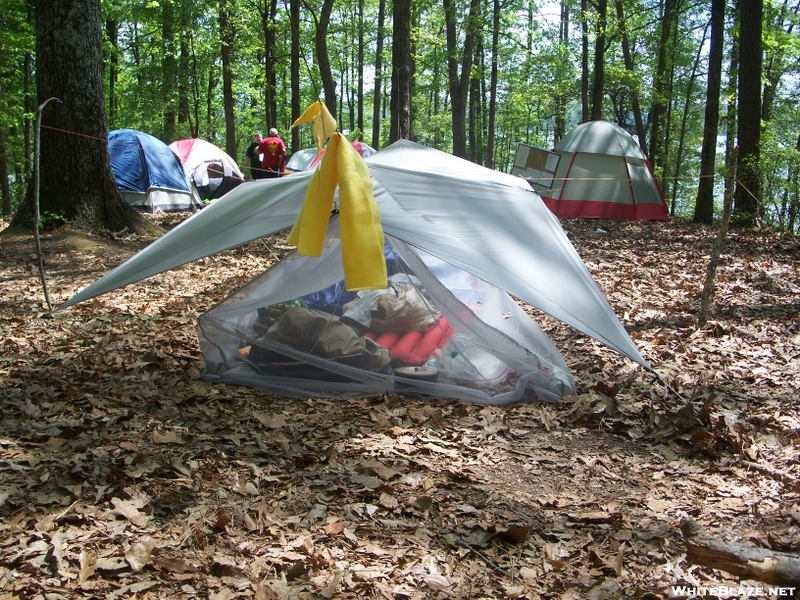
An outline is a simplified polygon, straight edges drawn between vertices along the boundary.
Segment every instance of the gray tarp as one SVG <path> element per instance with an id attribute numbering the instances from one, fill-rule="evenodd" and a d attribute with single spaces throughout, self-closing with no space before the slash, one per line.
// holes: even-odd
<path id="1" fill-rule="evenodd" d="M 500 173 L 403 139 L 365 159 L 370 169 L 384 232 L 487 281 L 594 338 L 649 369 L 570 242 L 556 218 L 523 179 Z M 279 179 L 261 180 L 245 183 L 190 218 L 96 282 L 84 289 L 59 308 L 64 308 L 147 277 L 291 227 L 303 203 L 311 172 L 293 174 Z"/>

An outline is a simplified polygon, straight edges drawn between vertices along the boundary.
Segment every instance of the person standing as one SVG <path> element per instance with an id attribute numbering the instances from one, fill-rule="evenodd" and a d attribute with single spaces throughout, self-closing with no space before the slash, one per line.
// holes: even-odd
<path id="1" fill-rule="evenodd" d="M 276 128 L 270 128 L 268 137 L 264 138 L 258 147 L 258 151 L 262 154 L 262 169 L 264 178 L 270 178 L 281 177 L 284 172 L 286 153 L 285 143 L 281 138 Z"/>
<path id="2" fill-rule="evenodd" d="M 259 179 L 263 177 L 262 164 L 261 156 L 258 149 L 262 141 L 262 136 L 260 132 L 256 132 L 253 136 L 253 141 L 247 149 L 244 161 L 244 165 L 247 170 L 248 166 L 250 170 L 250 179 Z"/>

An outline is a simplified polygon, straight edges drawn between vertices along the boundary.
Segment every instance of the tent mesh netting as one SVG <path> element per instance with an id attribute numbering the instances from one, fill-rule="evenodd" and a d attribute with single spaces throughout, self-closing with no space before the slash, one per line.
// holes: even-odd
<path id="1" fill-rule="evenodd" d="M 342 399 L 393 392 L 405 395 L 461 399 L 486 404 L 505 404 L 540 400 L 554 402 L 576 390 L 568 368 L 556 347 L 512 297 L 493 285 L 390 236 L 386 236 L 385 251 L 389 288 L 351 293 L 345 289 L 338 220 L 332 220 L 322 257 L 312 258 L 294 252 L 218 304 L 199 318 L 198 335 L 206 360 L 204 379 L 253 387 L 296 398 L 323 397 Z"/>

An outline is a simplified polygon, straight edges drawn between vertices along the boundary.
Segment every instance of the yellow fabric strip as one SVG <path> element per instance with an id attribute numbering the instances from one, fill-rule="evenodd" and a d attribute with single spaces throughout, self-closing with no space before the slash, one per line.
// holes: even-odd
<path id="1" fill-rule="evenodd" d="M 323 248 L 325 235 L 333 203 L 334 194 L 337 184 L 337 167 L 336 163 L 337 153 L 331 149 L 338 144 L 338 138 L 334 135 L 319 165 L 310 179 L 301 211 L 287 239 L 288 243 L 297 246 L 299 252 L 304 255 L 317 257 L 321 256 Z"/>
<path id="2" fill-rule="evenodd" d="M 380 221 L 380 213 L 374 198 L 373 189 L 368 167 L 356 150 L 342 135 L 336 134 L 333 138 L 343 138 L 337 147 L 338 163 L 340 218 L 343 263 L 346 289 L 352 291 L 387 288 L 387 273 L 384 254 L 384 237 Z"/>
<path id="3" fill-rule="evenodd" d="M 312 130 L 317 148 L 318 154 L 321 150 L 330 136 L 336 131 L 337 123 L 327 108 L 321 101 L 317 100 L 292 124 L 291 128 L 310 122 L 312 123 Z"/>
<path id="4" fill-rule="evenodd" d="M 368 168 L 359 154 L 341 133 L 335 133 L 331 138 L 321 163 L 310 180 L 303 206 L 287 241 L 296 246 L 301 254 L 312 256 L 321 256 L 335 190 L 339 186 L 341 236 L 345 287 L 350 291 L 387 288 L 387 274 L 384 253 L 384 237 Z"/>

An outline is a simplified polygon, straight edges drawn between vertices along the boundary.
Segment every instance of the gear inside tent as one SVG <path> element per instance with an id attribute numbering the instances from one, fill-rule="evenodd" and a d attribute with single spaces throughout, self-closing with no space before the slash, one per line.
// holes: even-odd
<path id="1" fill-rule="evenodd" d="M 322 258 L 303 256 L 295 252 L 200 317 L 198 329 L 201 348 L 206 356 L 205 379 L 260 388 L 291 397 L 305 398 L 313 396 L 342 398 L 391 392 L 463 399 L 489 405 L 538 400 L 556 401 L 563 395 L 575 392 L 575 384 L 559 351 L 518 304 L 500 288 L 387 234 L 384 250 L 388 276 L 388 288 L 355 292 L 346 291 L 342 266 L 342 246 L 338 218 L 329 227 Z"/>
<path id="2" fill-rule="evenodd" d="M 168 145 L 177 154 L 194 183 L 202 200 L 215 200 L 243 182 L 244 176 L 233 158 L 220 148 L 210 142 L 197 138 L 176 140 Z"/>

